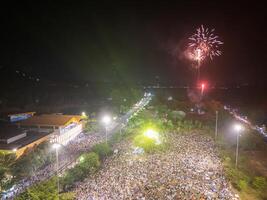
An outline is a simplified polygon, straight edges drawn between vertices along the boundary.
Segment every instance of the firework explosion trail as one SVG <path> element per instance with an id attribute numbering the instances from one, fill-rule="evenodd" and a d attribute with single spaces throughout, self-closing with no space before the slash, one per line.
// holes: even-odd
<path id="1" fill-rule="evenodd" d="M 205 28 L 202 24 L 200 27 L 196 29 L 196 33 L 189 37 L 189 41 L 187 51 L 186 49 L 186 54 L 187 58 L 195 62 L 197 62 L 197 65 L 195 66 L 197 70 L 197 82 L 199 81 L 200 73 L 200 67 L 202 62 L 208 57 L 212 60 L 214 56 L 219 56 L 223 53 L 219 50 L 219 48 L 221 44 L 222 46 L 223 42 L 219 40 L 219 37 L 215 35 L 214 30 L 215 32 L 215 29 L 211 29 Z"/>
<path id="2" fill-rule="evenodd" d="M 210 30 L 202 25 L 200 25 L 202 26 L 195 31 L 197 32 L 190 37 L 189 36 L 189 41 L 190 41 L 188 45 L 189 54 L 189 58 L 198 62 L 198 66 L 206 57 L 210 57 L 211 61 L 215 56 L 219 56 L 223 53 L 219 50 L 220 45 L 224 43 L 218 39 L 219 37 L 214 34 L 215 29 Z"/>

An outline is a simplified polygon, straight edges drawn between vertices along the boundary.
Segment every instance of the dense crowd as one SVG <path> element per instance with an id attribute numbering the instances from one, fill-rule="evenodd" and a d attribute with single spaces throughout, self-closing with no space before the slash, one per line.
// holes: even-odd
<path id="1" fill-rule="evenodd" d="M 82 133 L 76 138 L 67 145 L 66 146 L 62 146 L 59 150 L 59 168 L 62 169 L 70 163 L 74 161 L 79 156 L 81 152 L 87 151 L 89 149 L 95 144 L 100 142 L 104 140 L 104 135 L 99 133 L 89 134 L 91 135 L 84 134 Z M 26 178 L 22 180 L 12 188 L 12 190 L 4 197 L 1 199 L 9 199 L 9 197 L 11 197 L 15 196 L 25 190 L 25 188 L 29 187 L 29 186 L 46 179 L 50 177 L 55 173 L 56 169 L 56 163 L 54 162 L 52 163 L 43 167 L 43 169 L 39 169 L 33 176 Z"/>
<path id="2" fill-rule="evenodd" d="M 78 157 L 82 152 L 86 152 L 91 149 L 93 145 L 105 141 L 105 133 L 106 132 L 102 131 L 97 133 L 87 134 L 82 133 L 77 137 L 59 150 L 59 167 L 62 172 L 66 169 L 74 166 Z M 33 176 L 23 179 L 18 183 L 11 188 L 7 193 L 3 195 L 1 199 L 11 199 L 16 196 L 22 192 L 28 187 L 39 182 L 47 179 L 54 175 L 56 170 L 56 162 L 45 166 L 41 169 L 37 170 Z M 150 97 L 145 97 L 147 98 L 142 98 L 138 105 L 138 107 L 134 107 L 127 112 L 126 114 L 116 121 L 113 121 L 107 128 L 108 134 L 108 138 L 118 131 L 123 125 L 122 121 L 128 120 L 131 116 L 135 114 L 145 106 L 146 106 L 151 99 Z"/>
<path id="3" fill-rule="evenodd" d="M 123 199 L 190 199 L 239 199 L 239 197 L 233 193 L 229 183 L 225 178 L 222 165 L 213 142 L 207 136 L 195 134 L 189 135 L 179 135 L 171 134 L 167 136 L 171 142 L 170 148 L 167 152 L 161 153 L 137 155 L 133 153 L 130 141 L 126 141 L 118 145 L 118 153 L 107 159 L 104 163 L 104 167 L 97 173 L 91 176 L 83 182 L 77 184 L 75 190 L 76 198 L 80 200 L 109 199 L 114 199 L 118 200 Z"/>

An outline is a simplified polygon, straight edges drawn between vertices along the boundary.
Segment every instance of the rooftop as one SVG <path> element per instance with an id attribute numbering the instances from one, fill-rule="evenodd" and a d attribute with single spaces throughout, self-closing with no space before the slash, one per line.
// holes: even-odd
<path id="1" fill-rule="evenodd" d="M 11 116 L 24 115 L 28 114 L 33 115 L 37 112 L 23 112 L 21 113 L 9 113 L 8 116 L 10 117 Z"/>
<path id="2" fill-rule="evenodd" d="M 81 116 L 79 115 L 70 115 L 52 114 L 42 114 L 44 115 L 34 116 L 18 123 L 19 124 L 23 126 L 39 125 L 42 126 L 63 126 L 68 124 L 72 122 L 78 122 L 81 120 Z"/>
<path id="3" fill-rule="evenodd" d="M 27 145 L 32 143 L 33 142 L 50 134 L 51 133 L 42 133 L 31 131 L 27 131 L 27 136 L 23 138 L 9 144 L 4 143 L 0 143 L 0 150 L 9 150 L 18 149 L 23 147 Z"/>
<path id="4" fill-rule="evenodd" d="M 20 129 L 13 125 L 9 123 L 7 123 L 1 122 L 0 125 L 0 139 L 8 139 L 15 136 L 20 134 L 24 132 L 24 130 Z"/>

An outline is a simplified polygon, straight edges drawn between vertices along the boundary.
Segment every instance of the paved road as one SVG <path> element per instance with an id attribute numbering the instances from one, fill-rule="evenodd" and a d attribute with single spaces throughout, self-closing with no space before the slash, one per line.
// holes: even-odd
<path id="1" fill-rule="evenodd" d="M 242 123 L 246 124 L 249 128 L 254 130 L 258 132 L 259 134 L 263 136 L 264 139 L 267 143 L 267 131 L 265 125 L 259 126 L 260 125 L 255 125 L 249 120 L 247 116 L 240 114 L 237 109 L 232 108 L 229 106 L 224 106 L 224 109 L 229 112 L 229 114 L 233 116 L 234 118 Z"/>

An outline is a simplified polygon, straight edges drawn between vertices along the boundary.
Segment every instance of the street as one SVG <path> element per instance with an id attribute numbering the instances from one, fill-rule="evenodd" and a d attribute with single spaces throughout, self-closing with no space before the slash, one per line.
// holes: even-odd
<path id="1" fill-rule="evenodd" d="M 59 151 L 59 171 L 61 175 L 65 170 L 70 168 L 76 165 L 78 157 L 84 152 L 88 151 L 96 144 L 105 141 L 105 132 L 100 133 L 86 134 L 82 133 L 69 143 L 65 146 L 62 146 Z M 12 199 L 16 196 L 22 192 L 28 187 L 41 181 L 43 181 L 55 175 L 56 173 L 56 168 L 55 163 L 48 165 L 43 168 L 38 170 L 34 176 L 21 180 L 18 184 L 14 185 L 11 189 L 3 194 L 2 199 Z M 125 126 L 130 118 L 134 115 L 138 114 L 150 101 L 152 98 L 150 94 L 146 95 L 137 103 L 125 114 L 119 118 L 115 120 L 107 127 L 108 133 L 108 139 L 115 133 Z"/>

